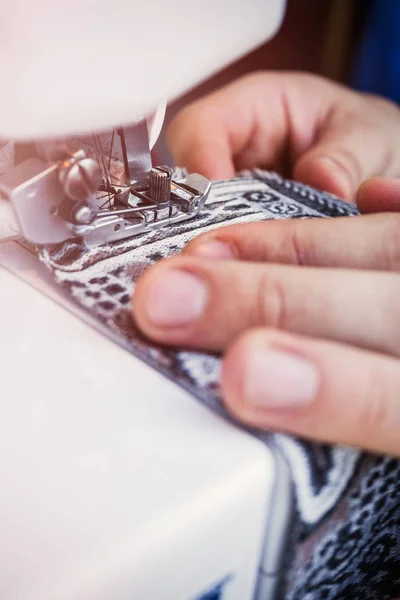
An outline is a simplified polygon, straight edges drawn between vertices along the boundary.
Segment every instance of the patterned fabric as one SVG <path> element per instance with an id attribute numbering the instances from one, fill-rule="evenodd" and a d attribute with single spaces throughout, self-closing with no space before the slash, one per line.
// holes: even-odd
<path id="1" fill-rule="evenodd" d="M 226 225 L 272 219 L 332 217 L 357 214 L 356 209 L 332 196 L 300 184 L 284 180 L 274 174 L 257 170 L 243 173 L 233 180 L 215 183 L 204 210 L 190 221 L 143 234 L 131 240 L 118 242 L 89 250 L 77 241 L 39 249 L 40 257 L 53 273 L 56 281 L 69 291 L 76 301 L 105 323 L 125 348 L 189 391 L 212 409 L 229 419 L 220 400 L 218 384 L 219 358 L 210 354 L 161 348 L 143 338 L 133 322 L 130 305 L 135 283 L 145 269 L 161 259 L 179 253 L 190 240 L 199 234 Z M 280 434 L 256 433 L 260 439 L 276 446 L 289 463 L 295 487 L 299 528 L 298 544 L 286 594 L 287 600 L 324 599 L 392 599 L 400 596 L 400 463 L 393 459 L 372 457 L 354 449 L 313 443 Z"/>

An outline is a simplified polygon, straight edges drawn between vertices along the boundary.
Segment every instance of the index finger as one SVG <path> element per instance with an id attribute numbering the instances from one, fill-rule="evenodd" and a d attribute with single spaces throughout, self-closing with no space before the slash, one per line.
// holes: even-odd
<path id="1" fill-rule="evenodd" d="M 182 253 L 186 255 L 208 258 L 231 259 L 250 261 L 263 261 L 283 264 L 395 271 L 400 271 L 400 213 L 387 213 L 383 214 L 326 219 L 267 221 L 224 227 L 201 235 L 188 244 Z"/>

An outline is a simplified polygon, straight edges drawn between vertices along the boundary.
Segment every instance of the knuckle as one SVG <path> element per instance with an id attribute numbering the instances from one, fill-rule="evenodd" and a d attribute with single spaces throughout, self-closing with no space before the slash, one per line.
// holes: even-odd
<path id="1" fill-rule="evenodd" d="M 381 112 L 382 110 L 386 113 L 392 117 L 398 118 L 400 114 L 399 108 L 396 102 L 378 95 L 371 93 L 364 93 L 360 95 L 365 98 L 371 105 L 375 107 Z"/>
<path id="2" fill-rule="evenodd" d="M 346 148 L 342 147 L 337 148 L 331 153 L 330 157 L 337 165 L 348 179 L 349 183 L 353 189 L 357 188 L 364 178 L 363 170 L 361 162 L 358 156 Z"/>
<path id="3" fill-rule="evenodd" d="M 400 272 L 400 214 L 396 214 L 388 213 L 389 214 L 380 215 L 379 220 L 380 221 L 382 245 L 381 251 L 383 255 L 383 263 L 384 267 L 391 271 Z"/>
<path id="4" fill-rule="evenodd" d="M 274 328 L 281 329 L 285 329 L 288 320 L 287 309 L 287 302 L 285 289 L 279 278 L 272 276 L 268 271 L 261 274 L 257 291 L 255 298 L 254 319 L 255 325 L 267 325 Z"/>
<path id="5" fill-rule="evenodd" d="M 388 296 L 386 306 L 386 312 L 388 323 L 388 331 L 385 337 L 383 350 L 385 354 L 389 354 L 400 359 L 400 313 L 398 300 L 400 296 L 400 278 L 397 274 L 391 281 L 391 284 L 388 291 Z"/>
<path id="6" fill-rule="evenodd" d="M 320 93 L 328 100 L 333 101 L 331 100 L 339 95 L 347 94 L 347 88 L 340 84 L 322 75 L 310 72 L 299 72 L 293 71 L 291 74 L 295 83 L 302 88 L 319 95 Z M 286 73 L 282 73 L 283 78 L 287 77 Z"/>
<path id="7" fill-rule="evenodd" d="M 305 236 L 302 229 L 298 226 L 298 222 L 292 222 L 287 229 L 287 245 L 291 250 L 291 254 L 294 264 L 301 266 L 309 265 L 314 263 L 318 252 L 318 248 L 313 236 Z"/>
<path id="8" fill-rule="evenodd" d="M 378 368 L 374 369 L 372 368 L 369 372 L 365 393 L 360 395 L 359 427 L 363 435 L 375 437 L 381 432 L 387 430 L 390 425 L 390 397 L 387 379 L 384 375 Z"/>
<path id="9" fill-rule="evenodd" d="M 326 78 L 321 75 L 309 72 L 293 72 L 294 76 L 297 80 L 303 84 L 308 85 L 315 87 L 327 86 L 331 86 L 332 82 Z"/>

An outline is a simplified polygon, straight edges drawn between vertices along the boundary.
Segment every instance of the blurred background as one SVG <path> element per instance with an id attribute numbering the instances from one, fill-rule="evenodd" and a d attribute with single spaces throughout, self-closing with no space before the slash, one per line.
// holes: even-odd
<path id="1" fill-rule="evenodd" d="M 400 0 L 287 0 L 287 8 L 284 22 L 277 36 L 267 44 L 210 79 L 168 107 L 167 124 L 179 110 L 188 103 L 242 75 L 259 70 L 298 70 L 316 73 L 347 84 L 356 89 L 376 93 L 400 102 Z M 171 162 L 165 139 L 166 126 L 154 151 L 157 164 Z"/>

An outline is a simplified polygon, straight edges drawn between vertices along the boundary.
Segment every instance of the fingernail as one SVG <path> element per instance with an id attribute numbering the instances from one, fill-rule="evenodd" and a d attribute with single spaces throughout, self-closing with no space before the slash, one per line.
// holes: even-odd
<path id="1" fill-rule="evenodd" d="M 209 241 L 205 241 L 201 243 L 194 247 L 193 251 L 191 251 L 191 255 L 201 257 L 207 258 L 226 259 L 231 259 L 234 257 L 231 249 L 228 244 L 218 240 L 211 240 Z"/>
<path id="2" fill-rule="evenodd" d="M 165 270 L 151 286 L 149 291 L 146 305 L 147 317 L 156 327 L 175 327 L 189 324 L 199 318 L 203 312 L 207 299 L 207 290 L 203 281 L 194 275 L 184 271 L 176 270 Z"/>
<path id="3" fill-rule="evenodd" d="M 275 409 L 305 406 L 311 403 L 315 397 L 319 384 L 319 374 L 315 366 L 307 360 L 287 352 L 266 347 L 259 347 L 247 358 L 244 370 L 244 399 L 246 403 L 258 408 Z"/>

